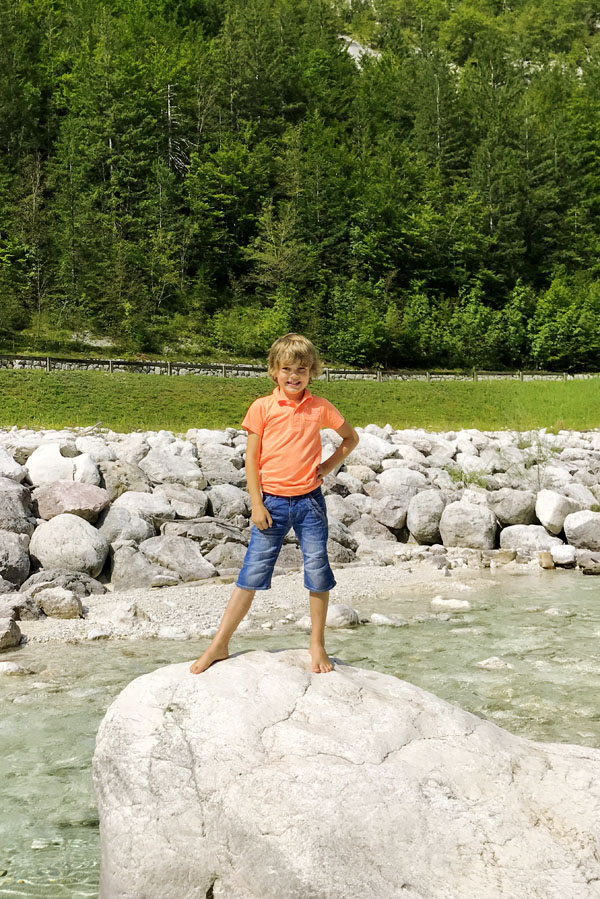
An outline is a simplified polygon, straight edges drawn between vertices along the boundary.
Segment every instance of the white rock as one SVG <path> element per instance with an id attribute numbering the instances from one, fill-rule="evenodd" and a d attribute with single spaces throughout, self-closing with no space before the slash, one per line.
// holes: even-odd
<path id="1" fill-rule="evenodd" d="M 439 528 L 441 516 L 446 504 L 446 496 L 439 490 L 422 490 L 412 498 L 408 506 L 406 524 L 414 539 L 419 543 L 431 545 L 441 540 Z"/>
<path id="2" fill-rule="evenodd" d="M 167 500 L 163 496 L 136 491 L 126 491 L 114 501 L 111 507 L 111 511 L 116 508 L 124 508 L 152 522 L 155 527 L 159 527 L 163 522 L 174 519 L 176 515 L 175 511 Z"/>
<path id="3" fill-rule="evenodd" d="M 30 542 L 30 554 L 45 569 L 64 569 L 83 572 L 95 578 L 101 571 L 109 551 L 109 544 L 105 537 L 87 521 L 75 515 L 64 513 L 56 516 L 49 521 L 42 523 L 35 531 Z"/>
<path id="4" fill-rule="evenodd" d="M 513 666 L 505 660 L 496 656 L 493 656 L 476 663 L 476 666 L 482 668 L 490 670 L 505 669 L 513 669 Z"/>
<path id="5" fill-rule="evenodd" d="M 514 525 L 504 528 L 500 533 L 500 548 L 505 549 L 511 549 L 526 553 L 536 553 L 540 551 L 551 551 L 553 546 L 563 545 L 561 539 L 551 535 L 540 525 Z"/>
<path id="6" fill-rule="evenodd" d="M 569 543 L 578 548 L 596 551 L 600 550 L 600 513 L 587 510 L 584 510 L 567 515 L 564 521 L 564 527 L 565 535 Z"/>
<path id="7" fill-rule="evenodd" d="M 80 453 L 87 454 L 94 462 L 107 461 L 115 461 L 117 457 L 115 450 L 102 438 L 95 436 L 81 436 L 76 439 L 75 444 Z"/>
<path id="8" fill-rule="evenodd" d="M 60 451 L 61 446 L 57 443 L 38 446 L 27 459 L 25 466 L 29 479 L 34 486 L 50 483 L 57 480 L 74 480 L 74 459 L 63 456 Z"/>
<path id="9" fill-rule="evenodd" d="M 550 551 L 555 565 L 567 567 L 574 566 L 576 559 L 576 551 L 574 547 L 569 545 L 553 546 Z"/>
<path id="10" fill-rule="evenodd" d="M 0 447 L 0 477 L 8 478 L 17 482 L 22 482 L 27 475 L 27 469 L 22 465 L 16 462 L 14 459 L 4 448 Z"/>
<path id="11" fill-rule="evenodd" d="M 358 614 L 354 609 L 346 604 L 329 604 L 326 620 L 326 626 L 332 628 L 352 627 L 359 623 L 359 618 Z"/>
<path id="12" fill-rule="evenodd" d="M 338 663 L 327 675 L 311 673 L 307 649 L 238 654 L 198 675 L 189 674 L 189 661 L 159 669 L 132 682 L 111 705 L 98 733 L 93 765 L 102 843 L 99 899 L 222 897 L 226 899 L 355 899 L 359 897 L 451 899 L 501 899 L 595 899 L 600 867 L 594 848 L 600 839 L 600 749 L 534 742 L 511 734 L 395 677 Z"/>
<path id="13" fill-rule="evenodd" d="M 84 453 L 73 458 L 73 480 L 95 486 L 99 486 L 101 482 L 101 476 L 97 465 L 90 455 Z"/>
<path id="14" fill-rule="evenodd" d="M 6 661 L 0 663 L 0 674 L 9 675 L 13 675 L 26 673 L 26 670 L 20 665 L 14 662 Z"/>
<path id="15" fill-rule="evenodd" d="M 440 520 L 440 532 L 444 546 L 489 549 L 494 548 L 497 525 L 495 516 L 487 507 L 467 502 L 455 502 L 447 505 L 443 510 Z"/>
<path id="16" fill-rule="evenodd" d="M 471 603 L 467 600 L 463 600 L 451 598 L 446 599 L 441 596 L 437 596 L 431 601 L 430 605 L 434 608 L 446 610 L 468 611 L 472 608 Z"/>
<path id="17" fill-rule="evenodd" d="M 563 530 L 564 521 L 567 515 L 580 510 L 580 505 L 575 501 L 555 491 L 545 489 L 538 492 L 536 502 L 535 510 L 537 517 L 542 525 L 551 533 L 555 535 L 559 534 Z"/>
<path id="18" fill-rule="evenodd" d="M 408 625 L 408 622 L 402 619 L 390 617 L 386 615 L 378 613 L 373 613 L 370 617 L 371 623 L 377 626 L 403 627 Z"/>

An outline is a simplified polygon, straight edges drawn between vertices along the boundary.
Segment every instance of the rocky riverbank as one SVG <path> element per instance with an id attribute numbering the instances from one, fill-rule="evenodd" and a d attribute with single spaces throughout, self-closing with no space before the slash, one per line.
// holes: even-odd
<path id="1" fill-rule="evenodd" d="M 29 639 L 47 639 L 50 633 L 77 640 L 106 636 L 206 634 L 215 626 L 248 543 L 250 510 L 244 475 L 245 432 L 231 428 L 221 431 L 191 429 L 183 436 L 164 431 L 122 434 L 103 429 L 25 430 L 14 428 L 0 432 L 0 650 L 19 644 L 25 626 Z M 590 574 L 600 570 L 600 432 L 481 432 L 474 429 L 439 434 L 371 425 L 360 430 L 360 443 L 342 468 L 323 482 L 330 525 L 329 553 L 339 581 L 343 581 L 345 603 L 380 579 L 398 582 L 417 568 L 431 579 L 484 568 L 577 567 Z M 290 584 L 294 599 L 272 606 L 293 616 L 306 601 L 300 582 L 301 552 L 292 532 L 286 539 L 276 571 L 276 584 Z M 179 588 L 171 617 L 165 589 L 154 613 L 145 608 L 146 598 L 156 594 L 156 587 Z M 335 431 L 322 431 L 323 457 L 330 455 L 340 440 Z M 257 598 L 253 609 L 269 608 L 269 594 Z"/>

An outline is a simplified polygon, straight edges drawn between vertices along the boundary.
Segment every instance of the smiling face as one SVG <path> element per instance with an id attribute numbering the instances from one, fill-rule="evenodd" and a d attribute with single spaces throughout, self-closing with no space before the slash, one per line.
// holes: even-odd
<path id="1" fill-rule="evenodd" d="M 294 360 L 283 360 L 276 373 L 276 382 L 284 395 L 289 399 L 296 401 L 300 401 L 310 380 L 310 368 L 303 360 L 296 359 Z"/>

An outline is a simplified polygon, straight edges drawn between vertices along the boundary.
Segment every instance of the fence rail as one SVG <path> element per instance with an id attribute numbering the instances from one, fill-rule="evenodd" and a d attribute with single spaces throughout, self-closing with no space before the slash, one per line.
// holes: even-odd
<path id="1" fill-rule="evenodd" d="M 15 370 L 32 369 L 46 372 L 76 370 L 147 373 L 174 376 L 190 375 L 226 377 L 264 377 L 267 373 L 267 366 L 236 363 L 180 362 L 152 360 L 94 359 L 76 359 L 64 357 L 14 355 L 0 354 L 0 370 Z M 537 371 L 487 371 L 474 369 L 467 371 L 444 370 L 382 369 L 357 370 L 329 368 L 323 370 L 320 380 L 331 381 L 369 380 L 379 382 L 405 380 L 416 380 L 430 382 L 446 380 L 464 381 L 509 380 L 529 381 L 534 380 L 580 380 L 600 377 L 600 372 L 585 372 L 577 373 Z"/>

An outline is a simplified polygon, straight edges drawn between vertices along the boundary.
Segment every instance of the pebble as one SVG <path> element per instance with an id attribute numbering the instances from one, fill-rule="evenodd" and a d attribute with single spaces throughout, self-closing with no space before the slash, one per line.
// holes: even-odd
<path id="1" fill-rule="evenodd" d="M 506 669 L 513 669 L 513 666 L 505 660 L 497 656 L 493 656 L 476 663 L 476 666 L 482 668 L 489 670 Z"/>
<path id="2" fill-rule="evenodd" d="M 0 674 L 11 675 L 26 673 L 25 669 L 17 663 L 9 661 L 0 662 Z"/>
<path id="3" fill-rule="evenodd" d="M 392 618 L 380 613 L 373 613 L 370 618 L 371 623 L 377 626 L 403 627 L 408 626 L 408 622 L 406 620 L 397 618 Z"/>
<path id="4" fill-rule="evenodd" d="M 471 609 L 472 607 L 470 602 L 466 600 L 452 599 L 445 599 L 441 596 L 436 596 L 430 603 L 433 608 L 467 611 Z"/>
<path id="5" fill-rule="evenodd" d="M 167 625 L 159 628 L 157 634 L 158 639 L 174 640 L 179 641 L 184 641 L 188 640 L 190 636 L 189 631 L 185 630 L 185 629 Z"/>
<path id="6" fill-rule="evenodd" d="M 90 640 L 108 639 L 111 635 L 112 631 L 110 629 L 97 627 L 90 629 L 87 633 L 87 639 Z"/>

